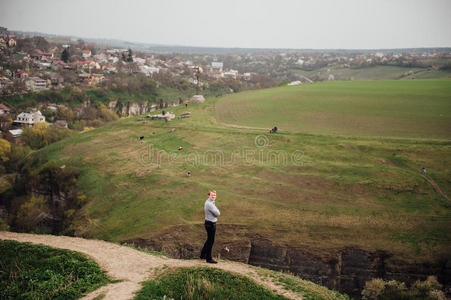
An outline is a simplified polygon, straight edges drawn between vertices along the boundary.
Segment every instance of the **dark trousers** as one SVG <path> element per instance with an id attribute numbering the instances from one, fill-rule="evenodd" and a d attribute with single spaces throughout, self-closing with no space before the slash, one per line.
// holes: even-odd
<path id="1" fill-rule="evenodd" d="M 201 258 L 205 258 L 207 260 L 211 260 L 212 258 L 212 250 L 214 242 L 216 229 L 216 223 L 209 221 L 206 220 L 204 225 L 207 232 L 207 239 L 202 249 L 201 254 Z"/>

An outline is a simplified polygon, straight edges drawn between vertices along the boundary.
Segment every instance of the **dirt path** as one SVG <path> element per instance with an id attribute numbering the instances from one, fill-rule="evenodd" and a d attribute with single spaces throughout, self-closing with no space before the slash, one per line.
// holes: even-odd
<path id="1" fill-rule="evenodd" d="M 83 253 L 94 260 L 105 270 L 111 279 L 119 279 L 123 281 L 106 285 L 89 294 L 81 299 L 93 299 L 100 295 L 105 295 L 105 299 L 132 299 L 134 295 L 141 287 L 141 282 L 152 278 L 157 270 L 165 265 L 172 268 L 184 267 L 201 266 L 216 267 L 227 271 L 243 275 L 277 293 L 292 299 L 302 299 L 302 296 L 286 290 L 279 286 L 274 284 L 271 280 L 260 277 L 253 268 L 244 264 L 229 262 L 220 262 L 215 265 L 208 264 L 201 260 L 183 260 L 161 257 L 152 255 L 124 246 L 98 240 L 90 240 L 79 238 L 63 236 L 41 235 L 7 232 L 0 232 L 0 239 L 9 240 L 15 240 L 21 242 L 29 242 L 37 244 L 43 244 L 57 248 L 67 249 Z"/>
<path id="2" fill-rule="evenodd" d="M 346 139 L 348 138 L 371 139 L 378 139 L 399 140 L 418 141 L 441 142 L 451 142 L 451 139 L 441 138 L 432 138 L 412 137 L 408 137 L 386 136 L 366 136 L 348 135 L 350 136 L 344 135 L 335 135 L 316 133 L 311 133 L 307 131 L 303 133 L 320 136 L 327 136 Z M 214 124 L 232 128 L 241 129 L 262 130 L 268 133 L 271 128 L 267 127 L 267 128 L 248 126 L 232 124 L 229 123 L 219 122 L 216 118 L 212 117 L 210 119 Z M 290 131 L 285 133 L 294 134 L 299 132 L 295 132 Z"/>
<path id="3" fill-rule="evenodd" d="M 425 180 L 431 184 L 434 189 L 448 201 L 450 201 L 447 195 L 443 192 L 438 184 L 431 178 L 426 175 L 421 175 Z"/>

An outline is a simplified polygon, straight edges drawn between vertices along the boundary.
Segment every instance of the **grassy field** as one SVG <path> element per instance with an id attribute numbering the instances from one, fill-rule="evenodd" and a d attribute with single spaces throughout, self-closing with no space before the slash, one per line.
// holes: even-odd
<path id="1" fill-rule="evenodd" d="M 105 271 L 101 270 L 97 263 L 76 252 L 67 250 L 57 249 L 41 245 L 33 245 L 29 243 L 21 243 L 14 241 L 4 240 L 0 240 L 0 299 L 78 299 L 88 292 L 92 291 L 110 282 L 106 276 Z"/>
<path id="2" fill-rule="evenodd" d="M 335 82 L 316 83 L 304 86 L 291 86 L 230 95 L 221 99 L 216 106 L 216 113 L 220 122 L 251 126 L 271 128 L 276 125 L 283 131 L 358 136 L 388 136 L 411 137 L 440 138 L 451 138 L 451 79 L 435 80 L 383 81 Z"/>
<path id="3" fill-rule="evenodd" d="M 145 282 L 143 289 L 136 295 L 135 300 L 154 299 L 162 299 L 166 296 L 175 299 L 256 299 L 254 300 L 264 299 L 268 300 L 273 299 L 288 299 L 275 294 L 263 287 L 256 284 L 248 278 L 238 275 L 232 275 L 231 273 L 217 269 L 209 268 L 187 268 L 185 269 L 178 269 L 171 272 L 166 272 L 158 277 L 157 279 Z"/>
<path id="4" fill-rule="evenodd" d="M 284 299 L 288 299 L 280 295 L 275 294 L 245 277 L 227 272 L 219 269 L 209 268 L 182 268 L 178 269 L 162 269 L 156 279 L 148 281 L 143 283 L 143 287 L 137 294 L 134 300 L 147 299 L 164 299 L 165 296 L 175 299 Z M 303 299 L 309 300 L 338 299 L 344 300 L 351 299 L 347 296 L 308 281 L 303 280 L 298 277 L 257 267 L 259 277 L 269 279 L 278 285 L 282 286 L 286 289 L 302 294 Z"/>
<path id="5" fill-rule="evenodd" d="M 188 104 L 191 118 L 174 120 L 167 123 L 160 121 L 138 121 L 138 117 L 125 118 L 97 129 L 71 136 L 39 151 L 62 164 L 73 165 L 82 172 L 77 187 L 88 196 L 89 202 L 79 215 L 75 229 L 77 234 L 115 241 L 137 238 L 152 238 L 171 228 L 183 229 L 187 242 L 199 246 L 203 243 L 204 231 L 201 225 L 204 219 L 203 206 L 208 189 L 213 188 L 218 192 L 217 204 L 221 211 L 220 224 L 241 226 L 250 234 L 258 234 L 275 242 L 323 251 L 352 245 L 368 250 L 383 249 L 405 259 L 424 260 L 450 255 L 451 203 L 435 189 L 428 179 L 433 180 L 447 196 L 451 194 L 451 144 L 449 140 L 435 140 L 379 138 L 366 135 L 449 138 L 450 113 L 449 81 L 436 80 L 429 83 L 425 81 L 367 82 L 337 82 L 263 90 L 210 99 L 203 104 Z M 220 122 L 268 128 L 275 124 L 270 116 L 277 116 L 277 125 L 282 130 L 277 134 L 267 134 L 267 130 L 231 127 Z M 333 119 L 334 112 L 349 120 L 344 124 Z M 297 114 L 310 117 L 311 123 L 298 121 Z M 169 109 L 178 115 L 185 111 L 185 106 Z M 427 166 L 428 178 L 423 177 L 420 171 L 422 166 Z M 420 105 L 427 100 L 432 104 L 426 107 Z M 138 141 L 139 136 L 145 136 L 143 143 Z M 332 117 L 320 119 L 317 114 Z M 180 145 L 184 151 L 176 151 Z M 356 118 L 361 125 L 355 125 Z M 191 170 L 192 176 L 185 176 Z"/>
<path id="6" fill-rule="evenodd" d="M 425 68 L 417 68 L 394 66 L 385 66 L 379 65 L 370 67 L 356 68 L 330 67 L 326 67 L 310 71 L 300 70 L 295 70 L 294 73 L 300 75 L 308 77 L 317 76 L 327 81 L 329 75 L 333 75 L 335 80 L 391 80 L 415 78 L 417 79 L 424 78 L 451 78 L 451 71 L 437 70 Z"/>

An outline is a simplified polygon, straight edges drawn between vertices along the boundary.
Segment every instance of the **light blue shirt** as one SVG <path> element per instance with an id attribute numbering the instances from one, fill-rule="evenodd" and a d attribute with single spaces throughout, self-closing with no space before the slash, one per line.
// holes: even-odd
<path id="1" fill-rule="evenodd" d="M 217 218 L 220 214 L 220 212 L 218 208 L 216 207 L 215 202 L 209 198 L 208 198 L 205 203 L 204 207 L 205 213 L 205 219 L 212 222 L 217 222 Z"/>

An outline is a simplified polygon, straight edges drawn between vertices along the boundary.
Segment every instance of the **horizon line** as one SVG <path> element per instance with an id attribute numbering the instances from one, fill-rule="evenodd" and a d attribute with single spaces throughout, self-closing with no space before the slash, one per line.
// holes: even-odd
<path id="1" fill-rule="evenodd" d="M 270 50 L 307 50 L 336 51 L 350 50 L 354 51 L 365 50 L 363 51 L 376 50 L 392 50 L 415 49 L 445 49 L 449 48 L 451 51 L 451 46 L 428 46 L 406 47 L 384 48 L 298 48 L 274 47 L 270 48 L 266 47 L 252 47 L 230 46 L 207 46 L 175 44 L 163 44 L 147 42 L 134 41 L 124 40 L 116 38 L 82 37 L 74 35 L 59 34 L 53 33 L 49 33 L 37 31 L 31 31 L 11 29 L 3 26 L 0 26 L 1 27 L 7 28 L 7 31 L 25 33 L 29 32 L 35 34 L 51 35 L 70 38 L 97 40 L 108 40 L 126 43 L 135 44 L 140 44 L 145 45 L 149 47 L 175 47 L 192 48 L 196 48 L 229 49 Z"/>

